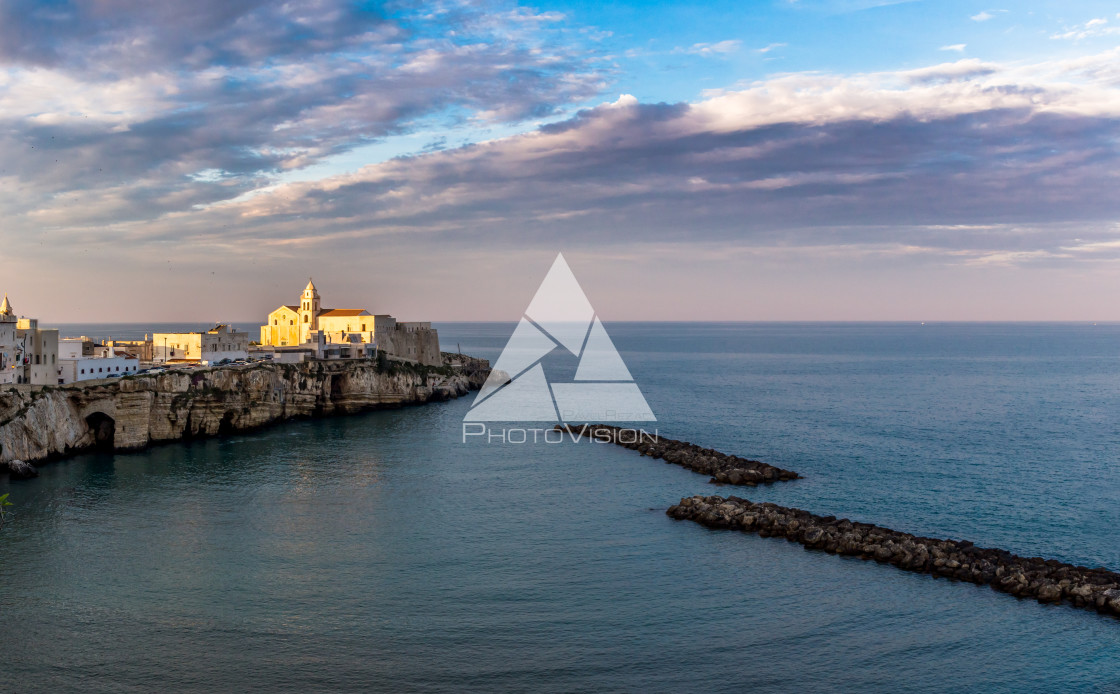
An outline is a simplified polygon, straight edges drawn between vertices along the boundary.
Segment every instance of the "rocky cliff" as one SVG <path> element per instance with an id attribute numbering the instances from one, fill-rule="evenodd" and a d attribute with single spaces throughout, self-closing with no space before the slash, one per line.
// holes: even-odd
<path id="1" fill-rule="evenodd" d="M 487 375 L 485 362 L 454 357 L 462 366 L 429 367 L 368 361 L 311 362 L 300 364 L 273 364 L 181 371 L 55 388 L 13 388 L 0 394 L 0 464 L 14 460 L 41 461 L 91 449 L 136 450 L 153 443 L 251 430 L 295 417 L 323 416 L 451 399 L 478 388 Z"/>

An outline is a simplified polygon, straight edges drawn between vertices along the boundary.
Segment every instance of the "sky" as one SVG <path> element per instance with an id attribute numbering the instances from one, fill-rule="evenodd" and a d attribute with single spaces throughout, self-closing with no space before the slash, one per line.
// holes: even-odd
<path id="1" fill-rule="evenodd" d="M 49 322 L 254 321 L 297 297 L 311 276 L 330 307 L 361 307 L 407 320 L 517 320 L 558 252 L 563 252 L 602 320 L 1120 320 L 1120 5 L 1093 1 L 995 3 L 958 0 L 713 0 L 706 3 L 448 0 L 430 3 L 357 3 L 340 0 L 150 2 L 146 0 L 0 0 L 0 285 L 19 313 Z"/>

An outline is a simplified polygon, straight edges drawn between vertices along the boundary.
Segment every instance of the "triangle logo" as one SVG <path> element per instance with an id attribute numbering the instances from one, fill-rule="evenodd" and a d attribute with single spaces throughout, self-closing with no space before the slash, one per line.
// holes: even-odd
<path id="1" fill-rule="evenodd" d="M 463 421 L 604 422 L 656 421 L 653 413 L 562 254 L 558 254 Z M 579 359 L 573 381 L 549 383 L 542 365 L 544 357 L 562 348 Z"/>

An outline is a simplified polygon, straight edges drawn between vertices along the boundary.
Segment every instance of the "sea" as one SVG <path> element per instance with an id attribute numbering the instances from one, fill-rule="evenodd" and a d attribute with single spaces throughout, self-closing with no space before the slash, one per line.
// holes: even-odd
<path id="1" fill-rule="evenodd" d="M 647 430 L 798 471 L 805 479 L 756 489 L 716 487 L 704 476 L 606 444 L 463 440 L 462 421 L 474 395 L 446 403 L 291 423 L 228 438 L 160 445 L 139 453 L 84 455 L 42 466 L 36 480 L 0 483 L 15 506 L 0 538 L 0 692 L 258 692 L 1120 692 L 1120 620 L 806 549 L 793 543 L 670 520 L 664 510 L 687 495 L 730 494 L 1068 562 L 1120 570 L 1120 325 L 935 323 L 606 323 L 608 331 L 657 418 Z M 513 323 L 438 323 L 443 349 L 495 359 L 513 330 Z M 142 326 L 64 326 L 64 332 L 127 339 L 156 329 Z"/>

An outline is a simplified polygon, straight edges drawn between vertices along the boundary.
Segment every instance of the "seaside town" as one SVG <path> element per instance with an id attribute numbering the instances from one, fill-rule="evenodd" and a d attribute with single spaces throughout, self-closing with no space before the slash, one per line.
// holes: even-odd
<path id="1" fill-rule="evenodd" d="M 399 322 L 389 314 L 376 314 L 364 309 L 323 308 L 315 283 L 309 280 L 297 304 L 285 304 L 270 313 L 257 338 L 224 323 L 203 332 L 148 333 L 143 340 L 97 340 L 84 336 L 61 336 L 58 328 L 42 327 L 38 319 L 19 315 L 6 293 L 0 308 L 0 385 L 60 385 L 193 368 L 247 364 L 267 360 L 277 363 L 297 363 L 312 360 L 375 359 L 380 355 L 400 361 L 431 365 L 440 364 L 439 336 L 429 322 Z"/>

